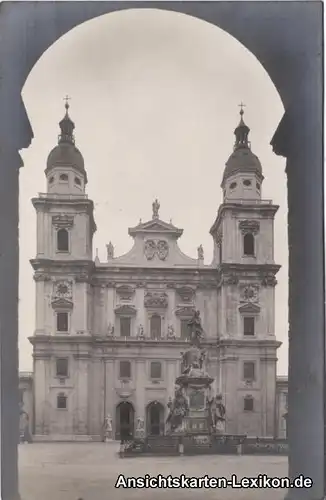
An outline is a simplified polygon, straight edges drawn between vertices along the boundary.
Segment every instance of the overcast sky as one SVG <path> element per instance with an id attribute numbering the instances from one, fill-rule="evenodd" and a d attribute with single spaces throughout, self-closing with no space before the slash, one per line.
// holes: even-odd
<path id="1" fill-rule="evenodd" d="M 35 327 L 35 292 L 29 260 L 36 255 L 36 217 L 30 199 L 46 189 L 44 170 L 48 153 L 56 144 L 59 131 L 58 123 L 64 114 L 64 95 L 70 95 L 70 114 L 75 123 L 76 144 L 84 156 L 89 182 L 86 190 L 95 203 L 95 217 L 98 229 L 94 239 L 94 254 L 97 247 L 101 261 L 106 257 L 105 244 L 112 240 L 117 255 L 127 252 L 133 244 L 126 229 L 150 218 L 152 201 L 157 197 L 161 204 L 160 217 L 184 229 L 184 234 L 179 241 L 182 251 L 195 258 L 198 244 L 203 244 L 206 264 L 211 263 L 213 244 L 209 231 L 222 198 L 220 184 L 225 163 L 232 151 L 234 140 L 233 131 L 239 120 L 239 102 L 245 102 L 245 121 L 251 129 L 250 136 L 253 151 L 261 160 L 264 174 L 263 197 L 281 205 L 275 221 L 275 261 L 282 265 L 276 290 L 276 337 L 284 343 L 279 352 L 278 374 L 287 373 L 287 264 L 288 258 L 285 160 L 274 155 L 269 144 L 283 113 L 281 100 L 268 75 L 253 55 L 236 40 L 218 28 L 200 20 L 182 14 L 152 10 L 132 10 L 110 14 L 85 23 L 69 32 L 46 51 L 31 72 L 23 90 L 23 98 L 35 137 L 30 147 L 22 153 L 24 164 L 20 177 L 20 370 L 32 370 L 32 349 L 27 338 L 32 335 Z"/>

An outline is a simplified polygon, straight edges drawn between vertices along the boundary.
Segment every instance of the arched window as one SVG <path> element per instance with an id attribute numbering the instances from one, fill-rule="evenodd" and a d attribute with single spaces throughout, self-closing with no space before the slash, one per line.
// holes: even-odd
<path id="1" fill-rule="evenodd" d="M 54 181 L 54 176 L 51 176 L 49 180 L 49 184 L 52 184 Z"/>
<path id="2" fill-rule="evenodd" d="M 254 411 L 254 400 L 252 396 L 248 395 L 244 397 L 244 411 Z"/>
<path id="3" fill-rule="evenodd" d="M 57 231 L 57 250 L 60 251 L 66 252 L 69 251 L 69 237 L 68 230 L 63 228 Z"/>
<path id="4" fill-rule="evenodd" d="M 61 181 L 67 182 L 68 180 L 68 175 L 66 174 L 61 174 L 59 178 L 60 182 Z"/>
<path id="5" fill-rule="evenodd" d="M 161 317 L 157 314 L 155 314 L 151 317 L 150 322 L 150 328 L 151 338 L 154 339 L 159 339 L 161 336 Z"/>
<path id="6" fill-rule="evenodd" d="M 243 238 L 243 247 L 244 255 L 247 256 L 254 256 L 255 252 L 255 246 L 254 235 L 251 233 L 246 233 Z"/>

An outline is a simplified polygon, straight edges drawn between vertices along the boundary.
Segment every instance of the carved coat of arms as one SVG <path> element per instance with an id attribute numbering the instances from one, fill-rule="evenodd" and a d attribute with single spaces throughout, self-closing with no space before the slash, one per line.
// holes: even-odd
<path id="1" fill-rule="evenodd" d="M 166 241 L 162 240 L 157 241 L 153 240 L 147 240 L 145 243 L 144 248 L 144 252 L 147 259 L 148 260 L 152 260 L 156 255 L 160 260 L 164 261 L 167 258 L 169 251 L 168 243 Z"/>

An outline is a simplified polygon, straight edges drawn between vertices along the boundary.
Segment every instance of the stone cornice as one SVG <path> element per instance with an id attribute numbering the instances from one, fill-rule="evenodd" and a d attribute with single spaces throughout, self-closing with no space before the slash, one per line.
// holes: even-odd
<path id="1" fill-rule="evenodd" d="M 252 279 L 256 281 L 259 280 L 263 286 L 268 286 L 275 287 L 277 283 L 275 276 L 282 266 L 275 264 L 254 264 L 232 263 L 222 263 L 217 270 L 217 286 L 219 287 L 223 285 L 237 285 L 240 280 L 249 281 Z"/>
<path id="2" fill-rule="evenodd" d="M 31 199 L 33 205 L 36 210 L 41 211 L 48 212 L 50 207 L 58 206 L 61 213 L 63 208 L 73 206 L 76 214 L 85 213 L 90 217 L 92 234 L 94 234 L 97 229 L 94 217 L 94 205 L 93 201 L 87 198 L 76 198 L 78 197 L 68 198 L 63 196 L 57 195 L 57 198 L 50 194 L 48 197 L 37 197 Z"/>
<path id="3" fill-rule="evenodd" d="M 95 266 L 93 261 L 89 260 L 66 260 L 52 259 L 40 258 L 36 258 L 30 260 L 31 265 L 35 271 L 42 271 L 46 270 L 48 274 L 50 270 L 53 275 L 55 271 L 59 273 L 61 269 L 65 272 L 69 271 L 70 273 L 78 275 L 83 272 L 87 272 L 88 276 L 94 270 Z"/>
<path id="4" fill-rule="evenodd" d="M 259 347 L 278 349 L 282 344 L 282 342 L 276 340 L 268 339 L 248 339 L 250 338 L 242 339 L 223 339 L 225 338 L 217 340 L 217 346 L 221 348 L 226 347 Z"/>
<path id="5" fill-rule="evenodd" d="M 221 225 L 221 220 L 223 219 L 225 212 L 230 211 L 241 211 L 242 214 L 247 213 L 251 215 L 256 214 L 262 217 L 274 218 L 275 215 L 279 208 L 279 206 L 275 205 L 263 200 L 259 203 L 241 203 L 233 202 L 229 201 L 220 205 L 217 215 L 216 219 L 210 230 L 210 234 L 213 236 L 215 235 L 216 231 Z"/>

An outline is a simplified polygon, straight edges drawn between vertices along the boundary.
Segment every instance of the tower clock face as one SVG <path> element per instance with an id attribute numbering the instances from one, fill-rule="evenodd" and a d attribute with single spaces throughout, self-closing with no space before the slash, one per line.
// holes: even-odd
<path id="1" fill-rule="evenodd" d="M 243 299 L 249 302 L 253 302 L 257 301 L 258 297 L 258 292 L 257 288 L 251 286 L 247 286 L 249 287 L 244 288 L 243 293 Z"/>
<path id="2" fill-rule="evenodd" d="M 71 290 L 69 285 L 64 283 L 59 283 L 57 286 L 56 291 L 56 295 L 59 297 L 63 298 L 67 298 L 71 296 Z"/>

